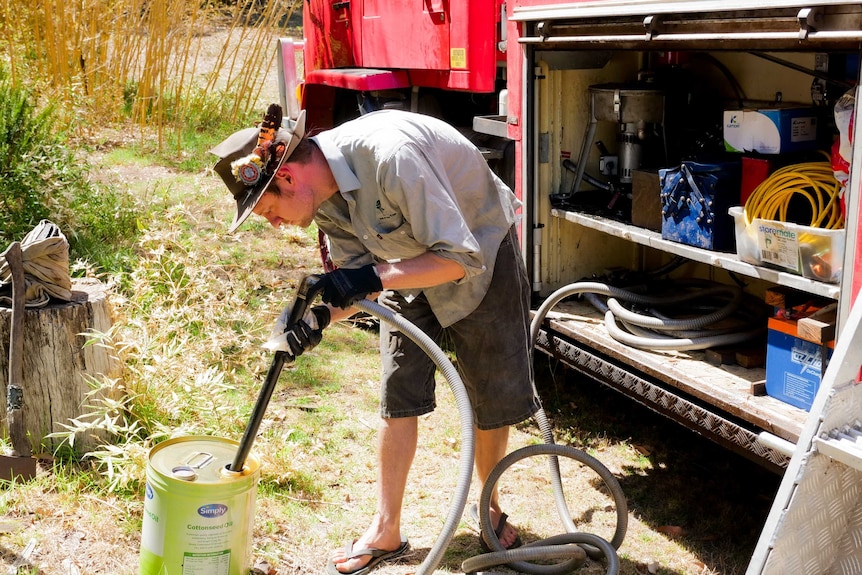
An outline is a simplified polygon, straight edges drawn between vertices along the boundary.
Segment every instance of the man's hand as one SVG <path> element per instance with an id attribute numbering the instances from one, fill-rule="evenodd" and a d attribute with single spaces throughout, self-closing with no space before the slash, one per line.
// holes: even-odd
<path id="1" fill-rule="evenodd" d="M 263 347 L 271 351 L 283 351 L 288 353 L 294 358 L 311 349 L 320 343 L 323 329 L 329 325 L 330 319 L 329 307 L 320 305 L 308 309 L 301 320 L 295 325 L 288 329 L 286 324 L 291 313 L 291 306 L 287 306 L 281 313 L 274 326 L 268 340 Z"/>
<path id="2" fill-rule="evenodd" d="M 379 292 L 383 290 L 382 284 L 373 264 L 370 264 L 357 269 L 337 269 L 324 275 L 320 281 L 323 286 L 321 299 L 326 303 L 342 309 L 347 309 L 357 301 L 365 298 L 370 294 Z"/>

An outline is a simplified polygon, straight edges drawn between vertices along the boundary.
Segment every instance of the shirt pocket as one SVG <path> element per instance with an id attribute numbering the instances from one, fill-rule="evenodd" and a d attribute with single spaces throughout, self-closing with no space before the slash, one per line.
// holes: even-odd
<path id="1" fill-rule="evenodd" d="M 403 222 L 400 226 L 388 231 L 371 231 L 363 238 L 363 242 L 374 255 L 382 260 L 388 261 L 400 259 L 407 259 L 419 256 L 427 251 L 427 247 L 420 244 L 413 236 L 411 225 L 407 222 Z"/>

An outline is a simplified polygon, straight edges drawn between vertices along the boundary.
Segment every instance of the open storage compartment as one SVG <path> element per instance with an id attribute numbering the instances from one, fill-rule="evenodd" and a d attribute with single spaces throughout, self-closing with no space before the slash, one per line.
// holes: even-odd
<path id="1" fill-rule="evenodd" d="M 770 292 L 787 288 L 823 303 L 838 304 L 838 328 L 849 311 L 851 271 L 854 267 L 859 194 L 847 195 L 845 231 L 841 233 L 844 266 L 841 281 L 820 281 L 776 266 L 758 265 L 737 256 L 736 247 L 708 249 L 666 233 L 667 205 L 662 206 L 661 170 L 678 167 L 687 160 L 716 165 L 744 156 L 780 164 L 816 162 L 817 149 L 828 151 L 833 133 L 833 104 L 858 83 L 862 9 L 858 4 L 829 2 L 763 2 L 719 1 L 543 3 L 521 0 L 509 12 L 521 29 L 517 40 L 525 59 L 524 69 L 521 154 L 522 190 L 533 232 L 525 235 L 536 300 L 540 301 L 562 286 L 587 279 L 597 281 L 666 270 L 665 278 L 742 286 L 746 297 L 765 303 Z M 753 367 L 716 362 L 704 351 L 655 351 L 631 348 L 611 337 L 600 310 L 584 301 L 566 301 L 555 307 L 545 321 L 536 347 L 566 364 L 727 447 L 780 472 L 787 464 L 809 413 L 764 393 L 765 365 Z M 730 153 L 724 139 L 725 111 L 768 107 L 789 108 L 787 128 L 776 124 L 778 142 L 792 154 Z M 728 199 L 698 191 L 707 207 Z M 730 206 L 743 204 L 745 190 L 741 180 Z M 723 203 L 724 221 L 733 240 L 733 219 Z M 858 190 L 858 175 L 851 171 L 848 189 Z M 753 342 L 766 348 L 766 316 L 762 317 L 764 338 Z M 814 142 L 803 132 L 815 128 Z"/>

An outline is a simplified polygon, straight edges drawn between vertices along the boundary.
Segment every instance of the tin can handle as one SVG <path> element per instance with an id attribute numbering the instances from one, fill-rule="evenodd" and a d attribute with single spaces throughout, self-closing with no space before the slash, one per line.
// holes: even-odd
<path id="1" fill-rule="evenodd" d="M 214 457 L 211 453 L 198 451 L 194 453 L 187 459 L 185 463 L 186 465 L 195 469 L 200 469 L 204 467 L 213 461 Z M 197 459 L 199 463 L 194 463 Z"/>

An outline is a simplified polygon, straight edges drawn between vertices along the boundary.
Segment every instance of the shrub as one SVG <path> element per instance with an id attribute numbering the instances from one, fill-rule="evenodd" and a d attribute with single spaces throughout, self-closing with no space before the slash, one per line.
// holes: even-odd
<path id="1" fill-rule="evenodd" d="M 4 246 L 14 241 L 19 241 L 42 219 L 52 220 L 69 239 L 72 259 L 97 256 L 95 264 L 106 263 L 105 257 L 113 258 L 116 254 L 105 246 L 119 246 L 133 239 L 136 231 L 136 209 L 132 199 L 118 194 L 109 188 L 97 186 L 90 181 L 87 164 L 78 160 L 66 144 L 66 131 L 56 119 L 54 106 L 50 103 L 39 108 L 33 90 L 12 81 L 4 68 L 0 67 L 0 242 Z"/>
<path id="2" fill-rule="evenodd" d="M 51 182 L 50 171 L 57 146 L 51 141 L 55 138 L 51 118 L 51 107 L 46 107 L 41 111 L 37 111 L 29 90 L 13 85 L 4 69 L 0 68 L 0 232 L 5 240 L 12 241 L 19 238 L 42 219 L 48 217 L 50 210 L 45 200 L 51 197 L 48 188 L 61 182 Z"/>

